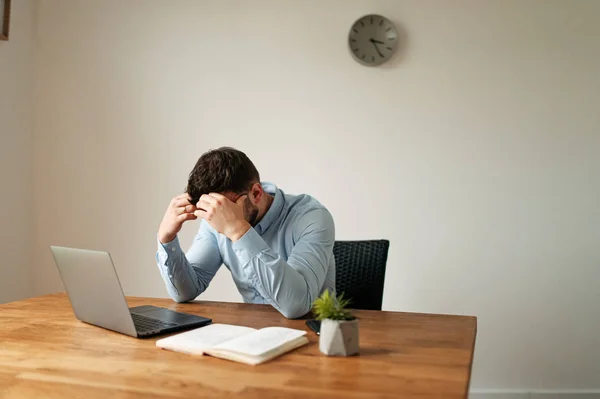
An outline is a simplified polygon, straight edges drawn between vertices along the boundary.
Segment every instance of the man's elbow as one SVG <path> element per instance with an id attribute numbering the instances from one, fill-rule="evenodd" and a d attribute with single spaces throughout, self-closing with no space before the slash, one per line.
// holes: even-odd
<path id="1" fill-rule="evenodd" d="M 170 293 L 170 298 L 171 296 L 172 300 L 178 303 L 182 303 L 189 302 L 195 299 L 197 295 L 189 294 L 183 294 L 181 295 L 177 293 Z"/>
<path id="2" fill-rule="evenodd" d="M 186 297 L 175 296 L 171 298 L 173 299 L 173 301 L 177 303 L 185 303 L 190 301 L 192 299 L 190 299 Z"/>
<path id="3" fill-rule="evenodd" d="M 279 310 L 282 315 L 288 319 L 294 319 L 299 318 L 305 315 L 310 311 L 310 307 L 305 304 L 290 304 L 288 305 L 279 307 Z"/>

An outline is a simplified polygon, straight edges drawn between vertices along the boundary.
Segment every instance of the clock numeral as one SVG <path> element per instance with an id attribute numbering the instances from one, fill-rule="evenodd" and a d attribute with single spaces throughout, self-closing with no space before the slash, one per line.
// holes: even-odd
<path id="1" fill-rule="evenodd" d="M 388 46 L 385 48 L 389 50 L 392 51 L 392 48 Z"/>
<path id="2" fill-rule="evenodd" d="M 390 37 L 389 39 L 388 37 L 388 41 L 392 41 L 396 39 L 394 37 Z"/>
<path id="3" fill-rule="evenodd" d="M 375 61 L 375 57 L 373 55 L 372 57 L 372 61 L 374 62 Z"/>
<path id="4" fill-rule="evenodd" d="M 363 21 L 361 19 L 360 23 L 363 28 L 365 26 Z"/>
<path id="5" fill-rule="evenodd" d="M 370 23 L 373 24 L 373 17 L 370 18 Z"/>
<path id="6" fill-rule="evenodd" d="M 356 33 L 358 33 L 358 30 L 354 28 L 353 27 L 353 31 Z"/>
<path id="7" fill-rule="evenodd" d="M 364 61 L 365 57 L 365 55 L 364 53 L 361 57 L 361 59 L 363 59 Z"/>
<path id="8" fill-rule="evenodd" d="M 352 50 L 354 51 L 352 52 L 356 52 L 355 53 L 359 51 L 359 49 L 357 48 Z"/>
<path id="9" fill-rule="evenodd" d="M 379 26 L 382 26 L 384 21 L 383 19 L 379 21 Z"/>
<path id="10" fill-rule="evenodd" d="M 386 30 L 386 32 L 388 32 L 393 28 L 390 27 L 389 26 Z"/>
<path id="11" fill-rule="evenodd" d="M 351 39 L 351 42 L 356 42 L 356 39 Z"/>

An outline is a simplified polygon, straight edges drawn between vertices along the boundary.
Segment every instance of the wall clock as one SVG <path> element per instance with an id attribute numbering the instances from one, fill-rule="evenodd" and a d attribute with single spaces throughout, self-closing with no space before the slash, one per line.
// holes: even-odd
<path id="1" fill-rule="evenodd" d="M 356 61 L 367 66 L 377 66 L 382 64 L 389 60 L 395 52 L 398 43 L 398 34 L 393 24 L 386 18 L 382 16 L 374 14 L 370 14 L 359 18 L 352 26 L 349 33 L 348 43 L 351 54 Z"/>

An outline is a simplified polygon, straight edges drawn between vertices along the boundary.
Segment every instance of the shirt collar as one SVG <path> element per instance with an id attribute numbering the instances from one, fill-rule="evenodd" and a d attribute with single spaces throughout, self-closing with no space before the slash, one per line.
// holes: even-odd
<path id="1" fill-rule="evenodd" d="M 279 189 L 273 184 L 268 182 L 261 182 L 264 191 L 269 194 L 274 196 L 274 199 L 271 205 L 259 223 L 254 227 L 258 234 L 262 235 L 278 218 L 283 208 L 285 200 L 283 192 Z"/>

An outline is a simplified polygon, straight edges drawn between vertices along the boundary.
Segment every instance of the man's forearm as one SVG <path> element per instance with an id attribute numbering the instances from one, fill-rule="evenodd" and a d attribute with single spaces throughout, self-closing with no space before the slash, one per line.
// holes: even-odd
<path id="1" fill-rule="evenodd" d="M 163 244 L 159 241 L 156 258 L 158 267 L 162 277 L 165 282 L 170 297 L 177 302 L 186 302 L 194 299 L 204 290 L 199 284 L 198 279 L 195 272 L 189 263 L 179 244 L 177 237 L 173 241 Z"/>
<path id="2" fill-rule="evenodd" d="M 250 281 L 263 297 L 268 300 L 271 304 L 287 318 L 295 318 L 303 316 L 311 309 L 312 303 L 318 294 L 322 283 L 314 271 L 308 267 L 295 267 L 291 265 L 274 252 L 252 228 L 244 237 L 234 244 L 234 249 L 243 264 Z"/>
<path id="3" fill-rule="evenodd" d="M 251 226 L 247 221 L 243 220 L 239 220 L 224 232 L 224 235 L 228 237 L 231 241 L 235 243 L 245 235 L 251 227 Z"/>

